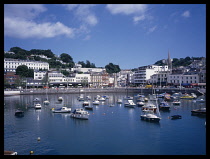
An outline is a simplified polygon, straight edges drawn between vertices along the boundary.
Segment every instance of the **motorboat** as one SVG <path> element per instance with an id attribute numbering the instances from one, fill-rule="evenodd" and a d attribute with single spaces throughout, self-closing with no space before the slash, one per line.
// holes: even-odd
<path id="1" fill-rule="evenodd" d="M 149 99 L 145 97 L 144 100 L 146 102 L 150 101 L 149 100 Z"/>
<path id="2" fill-rule="evenodd" d="M 149 98 L 151 101 L 155 101 L 158 100 L 157 95 L 155 94 L 149 94 Z"/>
<path id="3" fill-rule="evenodd" d="M 23 117 L 24 116 L 24 112 L 18 109 L 18 110 L 15 111 L 15 116 L 18 117 Z"/>
<path id="4" fill-rule="evenodd" d="M 37 109 L 41 109 L 41 107 L 42 107 L 40 103 L 38 103 L 34 105 L 34 108 Z"/>
<path id="5" fill-rule="evenodd" d="M 76 109 L 72 112 L 70 116 L 74 118 L 81 119 L 85 119 L 86 121 L 89 117 L 89 114 L 87 110 L 86 112 L 83 108 L 79 108 L 77 109 Z"/>
<path id="6" fill-rule="evenodd" d="M 206 115 L 206 108 L 199 108 L 201 109 L 197 109 L 191 110 L 192 115 Z"/>
<path id="7" fill-rule="evenodd" d="M 172 121 L 174 119 L 181 119 L 183 117 L 180 115 L 172 115 L 171 117 Z"/>
<path id="8" fill-rule="evenodd" d="M 86 100 L 91 100 L 91 96 L 86 96 Z"/>
<path id="9" fill-rule="evenodd" d="M 145 102 L 145 97 L 139 97 L 138 99 L 137 97 L 137 102 Z"/>
<path id="10" fill-rule="evenodd" d="M 140 102 L 137 102 L 137 106 L 144 106 L 146 104 L 142 101 L 138 101 Z"/>
<path id="11" fill-rule="evenodd" d="M 107 100 L 103 97 L 100 97 L 99 96 L 98 101 L 104 101 Z"/>
<path id="12" fill-rule="evenodd" d="M 17 152 L 13 151 L 4 151 L 4 155 L 17 155 Z"/>
<path id="13" fill-rule="evenodd" d="M 116 106 L 113 104 L 108 105 L 111 107 Z"/>
<path id="14" fill-rule="evenodd" d="M 71 108 L 63 107 L 56 109 L 52 108 L 52 112 L 55 113 L 70 113 L 71 112 Z"/>
<path id="15" fill-rule="evenodd" d="M 134 98 L 130 96 L 127 96 L 122 99 L 127 100 L 132 100 Z"/>
<path id="16" fill-rule="evenodd" d="M 186 93 L 179 98 L 181 99 L 194 99 L 195 97 Z"/>
<path id="17" fill-rule="evenodd" d="M 130 107 L 134 108 L 135 105 L 136 107 L 136 104 L 132 101 L 134 100 L 127 100 L 126 104 L 125 102 L 124 105 L 126 107 Z"/>
<path id="18" fill-rule="evenodd" d="M 169 104 L 167 103 L 169 102 L 163 101 L 159 104 L 160 109 L 163 110 L 169 110 L 170 108 Z"/>
<path id="19" fill-rule="evenodd" d="M 179 93 L 175 93 L 171 95 L 171 98 L 174 99 L 179 99 L 182 95 L 182 93 L 180 91 Z"/>
<path id="20" fill-rule="evenodd" d="M 32 101 L 35 102 L 39 102 L 41 100 L 38 98 L 36 98 Z"/>
<path id="21" fill-rule="evenodd" d="M 164 98 L 164 93 L 160 93 L 162 94 L 157 94 L 157 98 Z"/>
<path id="22" fill-rule="evenodd" d="M 169 101 L 171 99 L 171 95 L 167 93 L 165 93 L 164 98 L 164 100 Z"/>
<path id="23" fill-rule="evenodd" d="M 80 95 L 79 95 L 77 99 L 80 101 L 84 101 L 85 99 L 83 94 L 82 94 Z"/>
<path id="24" fill-rule="evenodd" d="M 191 93 L 191 95 L 192 97 L 197 98 L 197 95 L 195 93 Z"/>
<path id="25" fill-rule="evenodd" d="M 85 107 L 84 105 L 84 108 L 89 110 L 93 110 L 93 106 L 86 105 Z"/>
<path id="26" fill-rule="evenodd" d="M 97 100 L 95 100 L 91 103 L 94 105 L 99 105 L 101 103 Z"/>
<path id="27" fill-rule="evenodd" d="M 117 102 L 118 104 L 122 104 L 122 99 L 118 99 Z"/>
<path id="28" fill-rule="evenodd" d="M 147 105 L 143 106 L 142 107 L 142 111 L 146 111 L 149 110 L 155 112 L 156 112 L 157 108 L 157 106 L 156 105 L 152 103 L 148 103 Z"/>
<path id="29" fill-rule="evenodd" d="M 154 114 L 153 111 L 146 111 L 144 114 L 140 115 L 142 121 L 143 120 L 153 122 L 159 122 L 161 118 Z"/>
<path id="30" fill-rule="evenodd" d="M 181 104 L 180 100 L 177 100 L 177 99 L 173 101 L 172 104 L 175 105 L 180 105 Z"/>
<path id="31" fill-rule="evenodd" d="M 63 101 L 63 97 L 58 97 L 58 101 Z"/>
<path id="32" fill-rule="evenodd" d="M 88 102 L 87 100 L 83 102 L 82 105 L 85 106 L 89 106 L 90 102 L 89 104 L 89 100 Z"/>
<path id="33" fill-rule="evenodd" d="M 197 102 L 201 103 L 205 103 L 206 101 L 205 96 L 201 96 L 197 98 L 196 101 Z"/>
<path id="34" fill-rule="evenodd" d="M 45 99 L 47 100 L 43 101 L 44 106 L 45 105 L 48 105 L 50 103 L 49 100 Z"/>

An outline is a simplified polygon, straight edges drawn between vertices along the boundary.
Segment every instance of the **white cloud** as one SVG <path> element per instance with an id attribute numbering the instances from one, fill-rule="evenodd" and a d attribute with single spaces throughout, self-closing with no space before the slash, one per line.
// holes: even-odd
<path id="1" fill-rule="evenodd" d="M 134 14 L 140 14 L 144 13 L 147 9 L 147 5 L 145 4 L 109 4 L 105 7 L 113 14 L 123 14 L 127 15 Z"/>
<path id="2" fill-rule="evenodd" d="M 190 17 L 190 11 L 186 10 L 188 11 L 183 12 L 182 15 L 182 16 L 187 18 Z"/>
<path id="3" fill-rule="evenodd" d="M 79 20 L 83 23 L 87 24 L 91 26 L 95 26 L 98 22 L 98 18 L 95 15 L 91 10 L 91 8 L 95 6 L 94 4 L 63 4 L 63 6 L 65 6 L 67 10 L 72 11 L 74 11 L 75 15 L 78 19 Z"/>
<path id="4" fill-rule="evenodd" d="M 49 38 L 61 35 L 64 35 L 68 37 L 73 37 L 74 35 L 74 29 L 68 27 L 59 22 L 53 23 L 48 22 L 39 24 L 35 22 L 31 21 L 24 20 L 19 18 L 10 18 L 6 17 L 5 19 L 4 17 L 4 34 L 8 36 L 19 38 L 42 38 Z"/>
<path id="5" fill-rule="evenodd" d="M 154 26 L 150 28 L 149 27 L 148 33 L 151 33 L 155 31 L 157 27 L 157 26 L 158 25 Z"/>
<path id="6" fill-rule="evenodd" d="M 49 38 L 61 35 L 64 35 L 71 38 L 75 35 L 74 34 L 75 29 L 71 28 L 70 28 L 66 26 L 60 22 L 52 23 L 50 22 L 38 23 L 33 20 L 43 12 L 47 11 L 47 10 L 43 5 L 39 4 L 6 4 L 4 7 L 4 35 L 7 36 L 19 38 Z"/>
<path id="7" fill-rule="evenodd" d="M 141 21 L 145 19 L 145 15 L 140 15 L 142 16 L 134 16 L 133 19 L 134 23 L 139 23 L 137 22 Z"/>

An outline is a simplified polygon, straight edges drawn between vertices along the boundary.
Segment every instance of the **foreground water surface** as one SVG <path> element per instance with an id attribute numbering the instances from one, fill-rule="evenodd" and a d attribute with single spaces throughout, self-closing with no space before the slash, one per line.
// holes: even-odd
<path id="1" fill-rule="evenodd" d="M 142 114 L 141 107 L 130 108 L 124 107 L 124 104 L 116 104 L 118 98 L 122 99 L 127 94 L 101 93 L 91 93 L 85 95 L 91 95 L 91 102 L 97 94 L 102 95 L 108 95 L 109 99 L 102 103 L 98 106 L 94 106 L 93 110 L 86 110 L 90 112 L 89 120 L 82 120 L 71 118 L 69 114 L 53 114 L 50 109 L 64 106 L 71 107 L 73 110 L 77 108 L 82 108 L 82 102 L 77 100 L 78 94 L 58 94 L 48 95 L 51 104 L 47 106 L 42 105 L 42 110 L 36 110 L 32 107 L 34 98 L 40 98 L 42 104 L 46 97 L 45 95 L 32 95 L 10 96 L 4 97 L 4 150 L 16 151 L 20 155 L 28 155 L 30 151 L 34 151 L 34 155 L 206 155 L 206 128 L 205 126 L 206 116 L 191 116 L 191 110 L 202 107 L 206 107 L 206 103 L 197 103 L 192 100 L 183 99 L 180 106 L 173 106 L 170 101 L 171 111 L 160 111 L 161 119 L 159 123 L 153 123 L 141 120 L 140 115 Z M 15 111 L 18 107 L 25 112 L 24 117 L 18 118 L 14 116 Z M 172 120 L 169 117 L 176 114 L 182 115 L 182 119 Z M 60 95 L 65 99 L 62 103 L 57 100 Z M 110 104 L 115 104 L 111 108 Z M 40 142 L 36 139 L 40 137 Z M 129 94 L 133 96 L 136 94 Z"/>

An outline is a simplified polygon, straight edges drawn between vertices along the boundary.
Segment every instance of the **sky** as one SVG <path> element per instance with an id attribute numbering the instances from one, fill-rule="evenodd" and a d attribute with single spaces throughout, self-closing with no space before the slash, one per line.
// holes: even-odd
<path id="1" fill-rule="evenodd" d="M 74 62 L 84 61 L 88 60 L 96 65 L 96 67 L 103 67 L 110 63 L 120 66 L 121 69 L 130 69 L 153 64 L 159 60 L 166 59 L 169 51 L 171 58 L 200 57 L 206 57 L 206 4 L 4 4 L 4 51 L 8 51 L 13 47 L 19 47 L 26 50 L 37 49 L 41 49 L 45 50 L 50 49 L 54 54 L 59 55 L 62 53 L 67 53 L 72 57 Z"/>

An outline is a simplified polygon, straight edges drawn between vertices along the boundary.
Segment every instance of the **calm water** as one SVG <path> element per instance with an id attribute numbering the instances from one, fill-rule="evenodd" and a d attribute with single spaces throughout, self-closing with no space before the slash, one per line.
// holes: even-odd
<path id="1" fill-rule="evenodd" d="M 205 107 L 205 103 L 201 104 L 197 104 L 191 100 L 181 100 L 181 106 L 174 106 L 169 102 L 172 107 L 169 112 L 160 111 L 161 119 L 159 123 L 152 123 L 140 120 L 141 111 L 141 107 L 130 108 L 124 107 L 124 104 L 115 104 L 118 98 L 123 98 L 126 94 L 108 94 L 110 93 L 96 94 L 85 94 L 91 96 L 92 100 L 97 94 L 102 95 L 108 95 L 110 98 L 98 106 L 94 106 L 93 110 L 88 110 L 90 113 L 89 120 L 83 120 L 70 118 L 69 114 L 52 114 L 51 108 L 57 108 L 65 105 L 73 109 L 82 107 L 82 102 L 77 101 L 78 94 L 69 94 L 49 95 L 50 105 L 46 106 L 42 105 L 42 110 L 37 110 L 29 107 L 33 106 L 33 99 L 40 97 L 42 104 L 46 97 L 42 95 L 32 95 L 12 96 L 4 97 L 4 150 L 10 150 L 17 151 L 19 155 L 28 155 L 30 151 L 34 151 L 34 155 L 206 155 L 206 129 L 205 125 L 206 117 L 191 116 L 191 110 L 200 107 Z M 24 117 L 18 118 L 14 116 L 15 110 L 20 107 L 25 113 Z M 172 120 L 167 117 L 177 114 L 182 115 L 182 119 Z M 57 100 L 59 96 L 63 97 L 64 101 L 60 103 Z M 113 108 L 108 106 L 115 103 Z M 36 140 L 40 137 L 40 141 Z"/>

